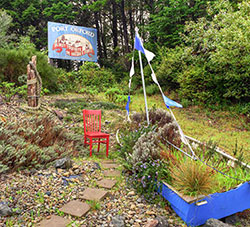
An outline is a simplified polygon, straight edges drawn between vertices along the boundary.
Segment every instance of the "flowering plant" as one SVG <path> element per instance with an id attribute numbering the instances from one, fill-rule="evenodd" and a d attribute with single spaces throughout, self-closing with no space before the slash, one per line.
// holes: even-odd
<path id="1" fill-rule="evenodd" d="M 169 173 L 165 162 L 159 159 L 155 160 L 150 159 L 146 162 L 139 162 L 135 165 L 133 166 L 132 171 L 131 182 L 134 187 L 137 191 L 138 193 L 143 194 L 146 199 L 148 200 L 152 200 L 156 199 L 157 194 L 157 190 L 160 189 L 160 185 L 159 180 L 164 178 L 165 179 L 169 177 Z"/>

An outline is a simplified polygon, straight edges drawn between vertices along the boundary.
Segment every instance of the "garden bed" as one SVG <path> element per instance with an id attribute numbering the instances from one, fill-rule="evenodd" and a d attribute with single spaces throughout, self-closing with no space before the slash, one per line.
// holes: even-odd
<path id="1" fill-rule="evenodd" d="M 198 199 L 185 196 L 178 192 L 172 187 L 166 183 L 162 182 L 162 189 L 161 194 L 165 199 L 169 201 L 174 211 L 185 221 L 187 225 L 191 226 L 195 226 L 204 224 L 208 219 L 212 218 L 219 219 L 250 208 L 250 181 L 242 184 L 237 187 L 226 192 L 219 193 L 215 193 Z"/>
<path id="2" fill-rule="evenodd" d="M 162 186 L 161 195 L 168 201 L 175 212 L 185 221 L 187 225 L 192 226 L 196 226 L 204 224 L 207 220 L 211 218 L 220 219 L 228 216 L 245 210 L 250 208 L 250 181 L 243 182 L 237 186 L 226 191 L 213 193 L 206 196 L 202 195 L 194 196 L 189 196 L 177 191 L 176 189 L 166 182 L 162 181 L 161 186 Z M 227 154 L 218 148 L 213 150 L 220 155 L 234 163 L 238 160 Z M 186 136 L 186 138 L 193 142 L 201 145 L 201 142 L 190 137 Z M 249 169 L 249 165 L 243 162 L 239 163 Z"/>
<path id="3" fill-rule="evenodd" d="M 162 187 L 161 195 L 169 201 L 174 210 L 188 225 L 195 226 L 200 225 L 205 223 L 207 219 L 214 218 L 219 219 L 250 208 L 250 191 L 249 166 L 241 147 L 236 143 L 232 150 L 233 157 L 220 150 L 215 142 L 209 141 L 203 143 L 190 137 L 186 137 L 190 142 L 190 146 L 182 140 L 177 123 L 166 111 L 159 109 L 153 109 L 149 111 L 150 121 L 150 126 L 145 126 L 145 118 L 143 114 L 137 113 L 132 114 L 131 118 L 131 122 L 126 124 L 116 134 L 117 141 L 120 147 L 120 156 L 125 160 L 124 165 L 130 176 L 130 184 L 149 201 L 158 201 L 156 190 L 159 192 Z"/>

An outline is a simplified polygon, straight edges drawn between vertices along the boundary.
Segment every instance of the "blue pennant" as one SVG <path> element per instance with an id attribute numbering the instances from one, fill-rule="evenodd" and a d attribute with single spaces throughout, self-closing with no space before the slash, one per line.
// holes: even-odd
<path id="1" fill-rule="evenodd" d="M 128 100 L 125 108 L 127 111 L 128 116 L 129 114 L 129 104 L 131 100 L 129 95 L 128 97 Z"/>
<path id="2" fill-rule="evenodd" d="M 167 108 L 170 108 L 170 106 L 173 106 L 182 108 L 183 106 L 180 104 L 168 98 L 164 95 L 163 96 L 164 102 Z"/>

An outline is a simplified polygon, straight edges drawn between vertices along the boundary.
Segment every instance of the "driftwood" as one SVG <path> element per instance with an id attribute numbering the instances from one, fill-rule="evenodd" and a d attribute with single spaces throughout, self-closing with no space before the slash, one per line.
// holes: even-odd
<path id="1" fill-rule="evenodd" d="M 33 107 L 37 107 L 38 103 L 37 90 L 37 79 L 35 74 L 35 70 L 33 69 L 32 68 L 30 64 L 28 64 L 27 67 L 27 86 L 28 102 L 28 106 Z M 32 62 L 36 68 L 36 56 L 33 56 L 32 58 Z"/>
<path id="2" fill-rule="evenodd" d="M 42 81 L 40 76 L 36 68 L 36 56 L 33 56 L 32 59 L 27 66 L 27 85 L 28 103 L 28 107 L 34 109 L 39 109 L 40 107 L 40 97 L 42 85 Z"/>

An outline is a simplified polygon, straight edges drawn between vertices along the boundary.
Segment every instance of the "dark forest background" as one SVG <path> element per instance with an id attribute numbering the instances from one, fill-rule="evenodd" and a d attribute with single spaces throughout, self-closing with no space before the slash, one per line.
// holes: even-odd
<path id="1" fill-rule="evenodd" d="M 250 1 L 229 0 L 137 0 L 133 1 L 123 0 L 93 0 L 89 1 L 67 0 L 1 0 L 0 5 L 0 82 L 15 83 L 15 86 L 21 86 L 25 80 L 26 66 L 30 58 L 35 53 L 38 57 L 38 69 L 43 79 L 46 91 L 50 93 L 70 91 L 90 90 L 105 91 L 112 86 L 127 92 L 128 77 L 134 42 L 135 27 L 139 27 L 139 32 L 144 42 L 145 48 L 155 53 L 156 57 L 152 62 L 159 81 L 166 93 L 171 93 L 185 105 L 200 104 L 217 108 L 233 105 L 238 112 L 249 115 L 250 78 Z M 47 53 L 47 21 L 49 21 L 96 28 L 98 32 L 98 59 L 99 67 L 92 63 L 86 63 L 63 60 L 53 60 L 54 67 L 48 64 Z M 154 94 L 158 92 L 150 77 L 150 71 L 145 62 L 145 72 L 148 94 Z M 141 83 L 140 78 L 135 77 L 133 84 L 133 91 L 140 90 Z"/>

